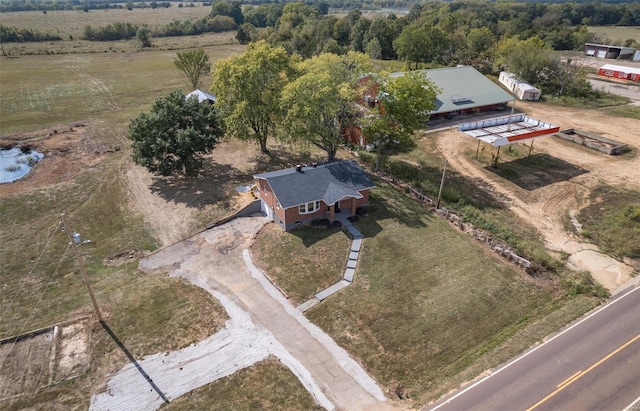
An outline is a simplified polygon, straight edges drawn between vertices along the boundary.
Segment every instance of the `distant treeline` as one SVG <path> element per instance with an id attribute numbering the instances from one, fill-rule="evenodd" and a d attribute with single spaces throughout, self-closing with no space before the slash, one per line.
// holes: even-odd
<path id="1" fill-rule="evenodd" d="M 92 26 L 86 25 L 83 32 L 82 38 L 86 40 L 95 41 L 109 41 L 124 40 L 134 38 L 139 27 L 138 25 L 127 22 L 126 23 L 120 22 L 116 22 L 106 26 L 94 28 Z"/>
<path id="2" fill-rule="evenodd" d="M 68 10 L 75 10 L 84 11 L 95 10 L 116 9 L 151 8 L 168 8 L 172 6 L 172 2 L 164 2 L 136 0 L 130 0 L 126 2 L 120 1 L 116 2 L 107 0 L 45 0 L 41 1 L 25 0 L 0 0 L 0 12 L 33 11 Z M 193 1 L 184 1 L 189 5 L 193 5 Z"/>
<path id="3" fill-rule="evenodd" d="M 163 27 L 157 28 L 149 33 L 154 37 L 182 36 L 191 35 L 195 35 L 210 32 L 221 32 L 237 30 L 238 26 L 232 18 L 227 16 L 214 16 L 192 21 L 175 21 Z M 129 23 L 118 22 L 100 27 L 85 26 L 83 32 L 82 39 L 92 41 L 110 41 L 131 39 L 135 37 L 140 26 L 135 24 Z"/>
<path id="4" fill-rule="evenodd" d="M 10 26 L 0 25 L 0 41 L 5 42 L 31 42 L 52 41 L 61 40 L 61 37 L 47 33 L 42 33 L 34 29 L 20 28 Z"/>

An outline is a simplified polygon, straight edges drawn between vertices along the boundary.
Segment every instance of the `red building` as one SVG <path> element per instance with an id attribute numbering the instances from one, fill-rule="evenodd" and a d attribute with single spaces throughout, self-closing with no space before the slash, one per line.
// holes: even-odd
<path id="1" fill-rule="evenodd" d="M 636 83 L 640 83 L 640 68 L 622 66 L 609 64 L 605 64 L 598 70 L 598 75 L 603 76 L 614 79 L 621 80 L 626 80 L 631 81 Z"/>

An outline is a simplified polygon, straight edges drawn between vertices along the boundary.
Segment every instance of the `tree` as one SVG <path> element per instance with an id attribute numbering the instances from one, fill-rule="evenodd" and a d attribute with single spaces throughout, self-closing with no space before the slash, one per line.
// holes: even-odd
<path id="1" fill-rule="evenodd" d="M 212 9 L 210 13 L 210 17 L 222 16 L 226 16 L 231 17 L 235 21 L 236 25 L 241 25 L 244 21 L 243 15 L 241 9 L 241 5 L 239 1 L 234 1 L 230 3 L 224 0 L 216 0 L 212 5 Z"/>
<path id="2" fill-rule="evenodd" d="M 354 123 L 358 114 L 356 102 L 361 96 L 360 79 L 372 69 L 369 57 L 353 51 L 341 56 L 325 53 L 299 63 L 298 68 L 301 75 L 285 87 L 282 94 L 282 106 L 286 111 L 283 127 L 286 134 L 291 141 L 314 145 L 326 151 L 328 160 L 334 159 L 337 151 L 342 143 L 342 133 L 345 127 Z"/>
<path id="3" fill-rule="evenodd" d="M 240 44 L 248 44 L 253 41 L 255 41 L 258 37 L 258 30 L 250 23 L 244 23 L 239 26 L 236 34 L 236 38 Z"/>
<path id="4" fill-rule="evenodd" d="M 213 105 L 207 102 L 199 103 L 195 96 L 186 100 L 181 90 L 176 90 L 167 95 L 157 98 L 152 107 L 150 113 L 142 113 L 130 122 L 127 137 L 132 143 L 132 158 L 136 164 L 144 166 L 151 172 L 166 176 L 179 172 L 193 174 L 201 169 L 203 162 L 203 155 L 211 152 L 224 133 L 219 117 Z"/>
<path id="5" fill-rule="evenodd" d="M 412 71 L 401 76 L 393 77 L 385 75 L 375 80 L 378 85 L 378 104 L 372 109 L 372 113 L 364 119 L 363 133 L 369 142 L 373 143 L 377 156 L 376 169 L 379 169 L 381 158 L 390 150 L 408 150 L 415 146 L 412 136 L 429 117 L 429 112 L 435 108 L 435 99 L 439 91 L 435 84 L 421 71 Z"/>
<path id="6" fill-rule="evenodd" d="M 150 33 L 151 33 L 149 29 L 146 27 L 139 27 L 136 32 L 136 37 L 137 39 L 140 43 L 143 48 L 151 47 Z"/>
<path id="7" fill-rule="evenodd" d="M 507 38 L 502 40 L 498 46 L 498 64 L 505 66 L 512 72 L 524 80 L 533 84 L 537 83 L 541 80 L 544 73 L 552 64 L 552 56 L 553 50 L 540 39 L 536 35 L 525 40 L 521 40 L 516 37 Z"/>
<path id="8" fill-rule="evenodd" d="M 414 62 L 417 69 L 419 63 L 427 63 L 435 61 L 442 61 L 442 55 L 449 43 L 447 36 L 438 26 L 430 26 L 426 24 L 420 25 L 413 24 L 405 27 L 393 43 L 393 46 L 399 58 L 409 62 Z"/>
<path id="9" fill-rule="evenodd" d="M 258 142 L 262 152 L 267 153 L 267 140 L 271 137 L 275 137 L 276 127 L 282 118 L 283 114 L 280 104 L 282 90 L 293 76 L 293 68 L 290 58 L 283 47 L 273 47 L 264 41 L 260 41 L 249 45 L 243 55 L 231 57 L 216 63 L 213 72 L 213 83 L 210 90 L 218 97 L 216 104 L 220 111 L 231 134 L 241 140 Z"/>
<path id="10" fill-rule="evenodd" d="M 176 67 L 184 72 L 193 88 L 197 90 L 200 76 L 207 73 L 211 70 L 211 65 L 209 61 L 209 57 L 201 47 L 197 49 L 182 52 L 178 52 L 174 61 Z"/>

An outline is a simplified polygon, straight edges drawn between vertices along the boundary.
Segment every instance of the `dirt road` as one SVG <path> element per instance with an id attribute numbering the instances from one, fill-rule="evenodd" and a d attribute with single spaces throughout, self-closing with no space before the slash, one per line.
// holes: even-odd
<path id="1" fill-rule="evenodd" d="M 640 156 L 613 157 L 552 137 L 536 139 L 534 152 L 542 152 L 588 171 L 575 177 L 528 191 L 486 170 L 484 164 L 466 157 L 463 152 L 476 146 L 472 139 L 454 129 L 435 134 L 438 147 L 456 171 L 471 178 L 478 178 L 487 183 L 491 190 L 506 199 L 511 210 L 521 218 L 537 227 L 544 237 L 549 250 L 570 253 L 568 264 L 571 268 L 590 271 L 595 279 L 613 292 L 629 280 L 634 267 L 600 253 L 595 245 L 586 243 L 565 230 L 562 221 L 568 213 L 572 216 L 577 216 L 580 207 L 586 206 L 590 190 L 602 183 L 640 190 Z M 635 150 L 640 149 L 640 121 L 631 119 L 610 116 L 600 111 L 545 106 L 534 103 L 518 102 L 516 107 L 533 117 L 559 125 L 561 129 L 576 128 L 596 133 L 627 144 Z M 574 217 L 574 224 L 580 223 Z"/>

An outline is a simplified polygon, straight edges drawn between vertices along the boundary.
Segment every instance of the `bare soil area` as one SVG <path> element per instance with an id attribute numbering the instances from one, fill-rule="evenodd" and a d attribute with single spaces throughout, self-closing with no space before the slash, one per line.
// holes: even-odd
<path id="1" fill-rule="evenodd" d="M 552 137 L 537 139 L 534 144 L 534 153 L 543 153 L 584 171 L 570 178 L 544 185 L 528 190 L 505 179 L 487 169 L 488 164 L 473 159 L 466 153 L 475 151 L 476 142 L 454 129 L 435 134 L 439 148 L 455 169 L 468 177 L 481 180 L 499 197 L 505 199 L 511 210 L 521 218 L 538 228 L 545 239 L 548 248 L 553 251 L 564 252 L 570 255 L 568 263 L 571 268 L 590 271 L 595 279 L 612 292 L 629 280 L 634 272 L 633 262 L 625 263 L 599 253 L 595 245 L 586 243 L 574 233 L 567 232 L 563 222 L 569 214 L 575 216 L 579 210 L 587 205 L 590 191 L 600 183 L 640 190 L 640 157 L 636 156 L 640 148 L 640 121 L 632 119 L 610 116 L 601 111 L 545 106 L 536 103 L 518 102 L 516 107 L 533 117 L 559 125 L 561 129 L 576 128 L 599 134 L 605 137 L 628 144 L 633 152 L 620 156 L 612 156 Z"/>
<path id="2" fill-rule="evenodd" d="M 0 375 L 0 405 L 4 401 L 77 376 L 87 369 L 90 357 L 90 329 L 86 318 L 53 326 L 23 338 L 11 339 L 0 343 L 0 364 L 3 371 Z"/>
<path id="3" fill-rule="evenodd" d="M 6 135 L 0 136 L 0 146 L 30 148 L 42 153 L 46 156 L 33 167 L 29 174 L 23 178 L 14 182 L 0 185 L 0 196 L 6 196 L 28 192 L 70 180 L 98 162 L 103 154 L 120 150 L 120 147 L 111 147 L 97 143 L 91 136 L 92 128 L 90 124 L 84 123 L 72 123 L 74 124 L 54 126 L 48 129 L 30 133 Z"/>

